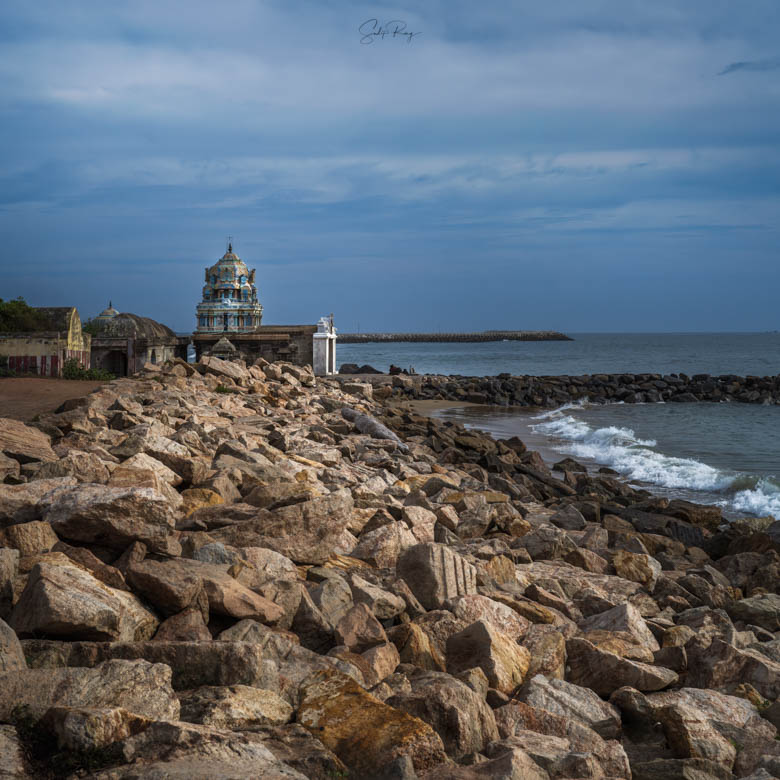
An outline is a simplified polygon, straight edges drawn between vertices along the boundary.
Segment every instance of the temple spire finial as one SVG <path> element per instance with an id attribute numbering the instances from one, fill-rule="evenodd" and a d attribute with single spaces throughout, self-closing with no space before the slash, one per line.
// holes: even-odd
<path id="1" fill-rule="evenodd" d="M 228 253 L 232 253 L 232 236 L 228 236 Z"/>

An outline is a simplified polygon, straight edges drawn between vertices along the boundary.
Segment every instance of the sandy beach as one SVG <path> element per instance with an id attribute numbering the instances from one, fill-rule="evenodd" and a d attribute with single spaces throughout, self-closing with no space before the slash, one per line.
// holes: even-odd
<path id="1" fill-rule="evenodd" d="M 24 421 L 30 420 L 38 414 L 52 412 L 66 400 L 80 397 L 105 384 L 105 381 L 92 381 L 70 380 L 52 378 L 23 377 L 0 379 L 0 417 L 8 417 Z"/>

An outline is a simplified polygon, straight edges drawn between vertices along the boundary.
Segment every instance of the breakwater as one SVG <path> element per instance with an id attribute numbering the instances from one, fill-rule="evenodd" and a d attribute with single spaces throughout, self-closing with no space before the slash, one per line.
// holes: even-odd
<path id="1" fill-rule="evenodd" d="M 504 331 L 493 330 L 488 331 L 465 333 L 355 333 L 339 334 L 339 343 L 411 342 L 424 343 L 449 342 L 473 342 L 520 341 L 572 341 L 571 337 L 559 332 L 551 331 Z"/>
<path id="2" fill-rule="evenodd" d="M 780 404 L 780 375 L 767 377 L 699 374 L 691 376 L 682 373 L 669 375 L 653 374 L 609 374 L 570 376 L 512 376 L 503 374 L 492 377 L 473 377 L 432 375 L 387 377 L 392 383 L 392 396 L 457 401 L 504 406 L 528 406 L 552 408 L 586 399 L 592 403 L 613 403 L 696 402 L 701 401 L 764 404 Z"/>
<path id="3" fill-rule="evenodd" d="M 721 508 L 658 496 L 565 458 L 551 469 L 517 437 L 499 440 L 459 424 L 420 416 L 406 405 L 378 404 L 365 381 L 336 383 L 290 363 L 227 361 L 205 356 L 197 365 L 172 360 L 107 384 L 29 425 L 0 417 L 0 717 L 6 776 L 54 778 L 65 765 L 73 777 L 353 777 L 360 778 L 573 777 L 769 777 L 758 770 L 776 757 L 780 664 L 776 661 L 780 572 L 780 523 L 766 516 L 724 524 Z M 382 392 L 405 389 L 404 377 L 382 377 Z M 89 724 L 105 722 L 112 712 L 109 736 Z"/>

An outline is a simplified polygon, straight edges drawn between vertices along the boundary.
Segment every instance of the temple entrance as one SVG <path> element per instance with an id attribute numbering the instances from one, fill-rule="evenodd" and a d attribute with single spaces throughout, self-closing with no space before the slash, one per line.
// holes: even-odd
<path id="1" fill-rule="evenodd" d="M 107 354 L 102 362 L 104 368 L 117 376 L 127 376 L 127 356 L 125 352 L 117 350 L 112 350 Z"/>

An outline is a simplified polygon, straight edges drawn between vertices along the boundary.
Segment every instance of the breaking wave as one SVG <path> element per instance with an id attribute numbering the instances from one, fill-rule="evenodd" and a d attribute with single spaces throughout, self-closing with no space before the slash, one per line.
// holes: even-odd
<path id="1" fill-rule="evenodd" d="M 553 447 L 559 451 L 611 467 L 630 480 L 671 489 L 683 489 L 717 494 L 718 503 L 739 512 L 762 516 L 771 514 L 780 520 L 780 483 L 776 478 L 723 470 L 708 465 L 695 459 L 671 456 L 657 450 L 657 441 L 639 439 L 630 428 L 613 426 L 594 428 L 571 414 L 574 410 L 584 408 L 585 404 L 568 404 L 556 410 L 537 415 L 533 430 L 557 440 Z"/>

